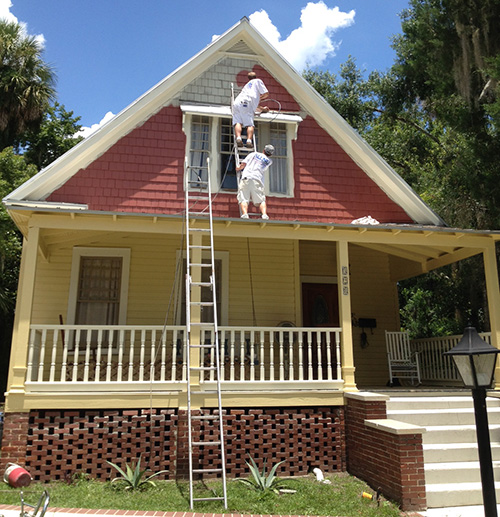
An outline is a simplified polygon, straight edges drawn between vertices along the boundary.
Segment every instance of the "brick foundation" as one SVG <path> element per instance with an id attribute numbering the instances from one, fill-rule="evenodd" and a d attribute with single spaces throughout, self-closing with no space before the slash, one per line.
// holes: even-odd
<path id="1" fill-rule="evenodd" d="M 60 410 L 39 410 L 28 413 L 6 413 L 0 470 L 9 462 L 14 462 L 25 466 L 35 480 L 46 481 L 70 479 L 74 474 L 83 473 L 98 479 L 110 479 L 115 473 L 106 461 L 121 464 L 134 461 L 142 454 L 143 464 L 153 471 L 167 470 L 164 479 L 174 479 L 187 474 L 187 421 L 185 412 L 172 409 L 136 410 Z M 325 472 L 338 472 L 346 470 L 346 456 L 344 434 L 344 409 L 336 407 L 286 408 L 225 409 L 226 457 L 227 475 L 231 478 L 248 475 L 248 468 L 245 463 L 250 453 L 259 463 L 266 458 L 269 466 L 286 459 L 280 468 L 280 475 L 304 475 L 312 467 L 318 466 Z M 218 449 L 203 448 L 194 450 L 194 464 L 205 469 L 218 461 Z M 208 424 L 196 431 L 201 436 L 209 431 Z"/>

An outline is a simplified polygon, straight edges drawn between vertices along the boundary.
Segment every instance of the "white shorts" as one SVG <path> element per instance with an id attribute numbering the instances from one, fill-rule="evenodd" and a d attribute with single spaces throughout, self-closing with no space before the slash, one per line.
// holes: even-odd
<path id="1" fill-rule="evenodd" d="M 239 203 L 248 203 L 252 201 L 256 207 L 265 201 L 265 196 L 264 187 L 259 181 L 251 179 L 241 179 L 238 186 L 238 190 L 237 199 Z"/>
<path id="2" fill-rule="evenodd" d="M 248 103 L 235 103 L 233 106 L 233 125 L 239 123 L 243 126 L 246 127 L 250 126 L 254 126 L 254 114 L 251 110 Z"/>

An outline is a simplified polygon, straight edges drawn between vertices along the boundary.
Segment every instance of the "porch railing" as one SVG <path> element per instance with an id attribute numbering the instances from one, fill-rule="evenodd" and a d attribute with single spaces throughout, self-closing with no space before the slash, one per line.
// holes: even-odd
<path id="1" fill-rule="evenodd" d="M 38 389 L 71 384 L 71 389 L 128 389 L 133 382 L 136 390 L 139 384 L 170 384 L 169 389 L 185 389 L 181 384 L 186 381 L 187 361 L 185 326 L 129 326 L 43 325 L 31 325 L 27 364 L 26 385 Z M 219 327 L 219 343 L 221 362 L 221 380 L 228 389 L 240 385 L 249 390 L 258 389 L 260 385 L 280 383 L 284 385 L 297 383 L 331 388 L 341 380 L 340 347 L 340 328 L 229 327 Z M 209 366 L 214 364 L 215 358 L 210 349 L 200 348 L 199 364 Z M 213 332 L 202 327 L 200 337 L 206 344 L 214 341 Z M 207 370 L 200 382 L 208 384 L 215 380 L 213 371 Z"/>
<path id="2" fill-rule="evenodd" d="M 415 339 L 411 341 L 413 349 L 419 352 L 419 357 L 421 373 L 421 378 L 423 383 L 443 384 L 460 384 L 462 382 L 451 357 L 447 356 L 443 356 L 443 353 L 453 348 L 461 339 L 463 335 L 453 335 L 451 336 Z M 484 340 L 491 344 L 491 332 L 479 334 Z"/>

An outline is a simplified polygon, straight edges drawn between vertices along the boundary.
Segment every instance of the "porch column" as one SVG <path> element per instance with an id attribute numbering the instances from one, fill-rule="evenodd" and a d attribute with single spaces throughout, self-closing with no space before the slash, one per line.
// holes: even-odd
<path id="1" fill-rule="evenodd" d="M 492 242 L 483 252 L 483 257 L 485 276 L 489 316 L 491 329 L 491 342 L 494 347 L 500 348 L 500 295 L 499 280 L 496 256 L 495 247 L 495 242 Z M 500 389 L 500 368 L 497 360 L 495 375 L 495 389 Z"/>
<path id="2" fill-rule="evenodd" d="M 340 325 L 342 330 L 341 335 L 341 352 L 342 374 L 344 382 L 344 391 L 357 391 L 354 375 L 355 368 L 354 361 L 352 331 L 351 301 L 350 294 L 349 269 L 348 243 L 344 241 L 338 241 L 336 246 L 337 258 L 337 267 L 338 289 Z"/>
<path id="3" fill-rule="evenodd" d="M 24 386 L 27 367 L 27 359 L 33 298 L 35 283 L 37 263 L 37 255 L 40 231 L 39 226 L 29 227 L 28 237 L 24 240 L 20 268 L 20 272 L 13 330 L 9 373 L 7 387 L 6 412 L 22 412 L 24 408 Z"/>

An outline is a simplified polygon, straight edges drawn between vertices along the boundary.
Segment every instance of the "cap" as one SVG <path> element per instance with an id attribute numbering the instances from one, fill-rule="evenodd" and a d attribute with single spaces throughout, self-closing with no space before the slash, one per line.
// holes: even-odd
<path id="1" fill-rule="evenodd" d="M 274 154 L 275 150 L 274 146 L 270 144 L 269 144 L 264 147 L 264 153 L 270 156 Z"/>

